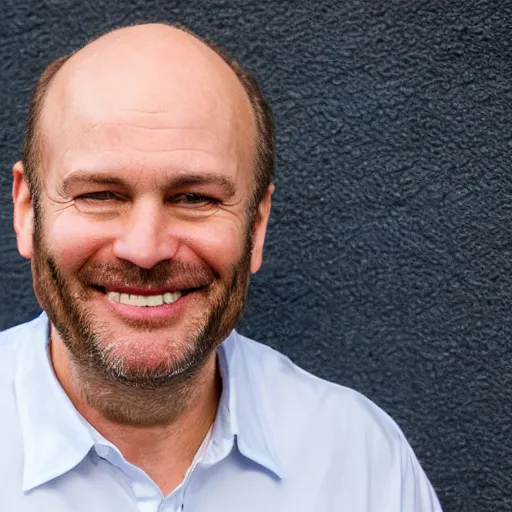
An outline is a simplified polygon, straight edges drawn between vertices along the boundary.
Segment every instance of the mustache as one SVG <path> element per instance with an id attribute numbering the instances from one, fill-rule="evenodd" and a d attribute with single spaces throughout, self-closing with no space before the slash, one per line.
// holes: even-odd
<path id="1" fill-rule="evenodd" d="M 99 287 L 120 286 L 139 288 L 162 288 L 189 289 L 207 287 L 220 276 L 206 265 L 169 260 L 159 263 L 150 269 L 139 267 L 127 261 L 122 261 L 114 263 L 89 263 L 79 271 L 78 278 L 87 285 Z"/>

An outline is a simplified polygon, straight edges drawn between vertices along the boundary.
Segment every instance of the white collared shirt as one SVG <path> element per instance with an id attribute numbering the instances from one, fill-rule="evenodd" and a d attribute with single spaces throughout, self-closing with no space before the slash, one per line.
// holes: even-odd
<path id="1" fill-rule="evenodd" d="M 44 313 L 35 320 L 0 333 L 0 510 L 22 512 L 178 512 L 440 512 L 441 508 L 431 485 L 399 428 L 381 409 L 355 391 L 317 378 L 300 369 L 284 356 L 270 348 L 232 332 L 217 351 L 223 386 L 218 412 L 212 429 L 181 484 L 165 498 L 144 471 L 126 461 L 118 449 L 96 432 L 75 409 L 54 375 L 48 353 L 48 319 Z"/>

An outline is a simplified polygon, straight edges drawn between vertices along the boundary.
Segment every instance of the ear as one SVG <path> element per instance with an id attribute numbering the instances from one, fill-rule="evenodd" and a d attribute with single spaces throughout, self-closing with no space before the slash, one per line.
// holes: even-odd
<path id="1" fill-rule="evenodd" d="M 21 255 L 28 259 L 32 258 L 33 250 L 34 214 L 32 201 L 27 181 L 25 177 L 23 163 L 19 160 L 13 167 L 13 180 L 12 195 L 14 204 L 13 219 L 14 229 L 16 234 L 18 250 Z"/>
<path id="2" fill-rule="evenodd" d="M 253 244 L 251 257 L 250 270 L 254 275 L 261 267 L 263 259 L 263 249 L 266 232 L 271 209 L 271 197 L 275 189 L 274 185 L 272 183 L 268 188 L 264 197 L 259 204 L 254 225 L 253 238 Z"/>

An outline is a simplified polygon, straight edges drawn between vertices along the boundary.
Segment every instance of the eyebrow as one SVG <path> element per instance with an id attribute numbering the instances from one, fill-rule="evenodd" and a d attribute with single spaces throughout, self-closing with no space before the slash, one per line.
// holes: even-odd
<path id="1" fill-rule="evenodd" d="M 167 183 L 166 189 L 178 188 L 196 185 L 215 185 L 221 187 L 227 198 L 232 198 L 236 192 L 235 186 L 232 180 L 227 177 L 222 175 L 218 175 L 194 173 L 186 173 L 178 176 Z M 77 170 L 65 177 L 60 188 L 64 196 L 69 195 L 69 190 L 72 185 L 83 184 L 115 185 L 118 186 L 129 187 L 128 183 L 119 177 L 106 174 Z"/>

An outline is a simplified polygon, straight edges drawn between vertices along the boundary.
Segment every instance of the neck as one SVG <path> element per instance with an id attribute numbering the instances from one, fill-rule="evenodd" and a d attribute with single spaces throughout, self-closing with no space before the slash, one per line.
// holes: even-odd
<path id="1" fill-rule="evenodd" d="M 122 384 L 104 381 L 93 375 L 88 375 L 74 364 L 66 347 L 53 330 L 51 340 L 51 358 L 57 378 L 79 413 L 104 437 L 117 447 L 127 461 L 145 471 L 159 487 L 164 496 L 179 485 L 215 418 L 221 390 L 221 380 L 217 365 L 216 354 L 212 354 L 200 371 L 192 378 L 179 382 L 169 382 L 162 388 L 152 390 L 127 388 Z M 122 410 L 124 421 L 118 421 Z M 159 421 L 151 421 L 152 416 Z M 144 422 L 140 418 L 150 418 Z"/>

